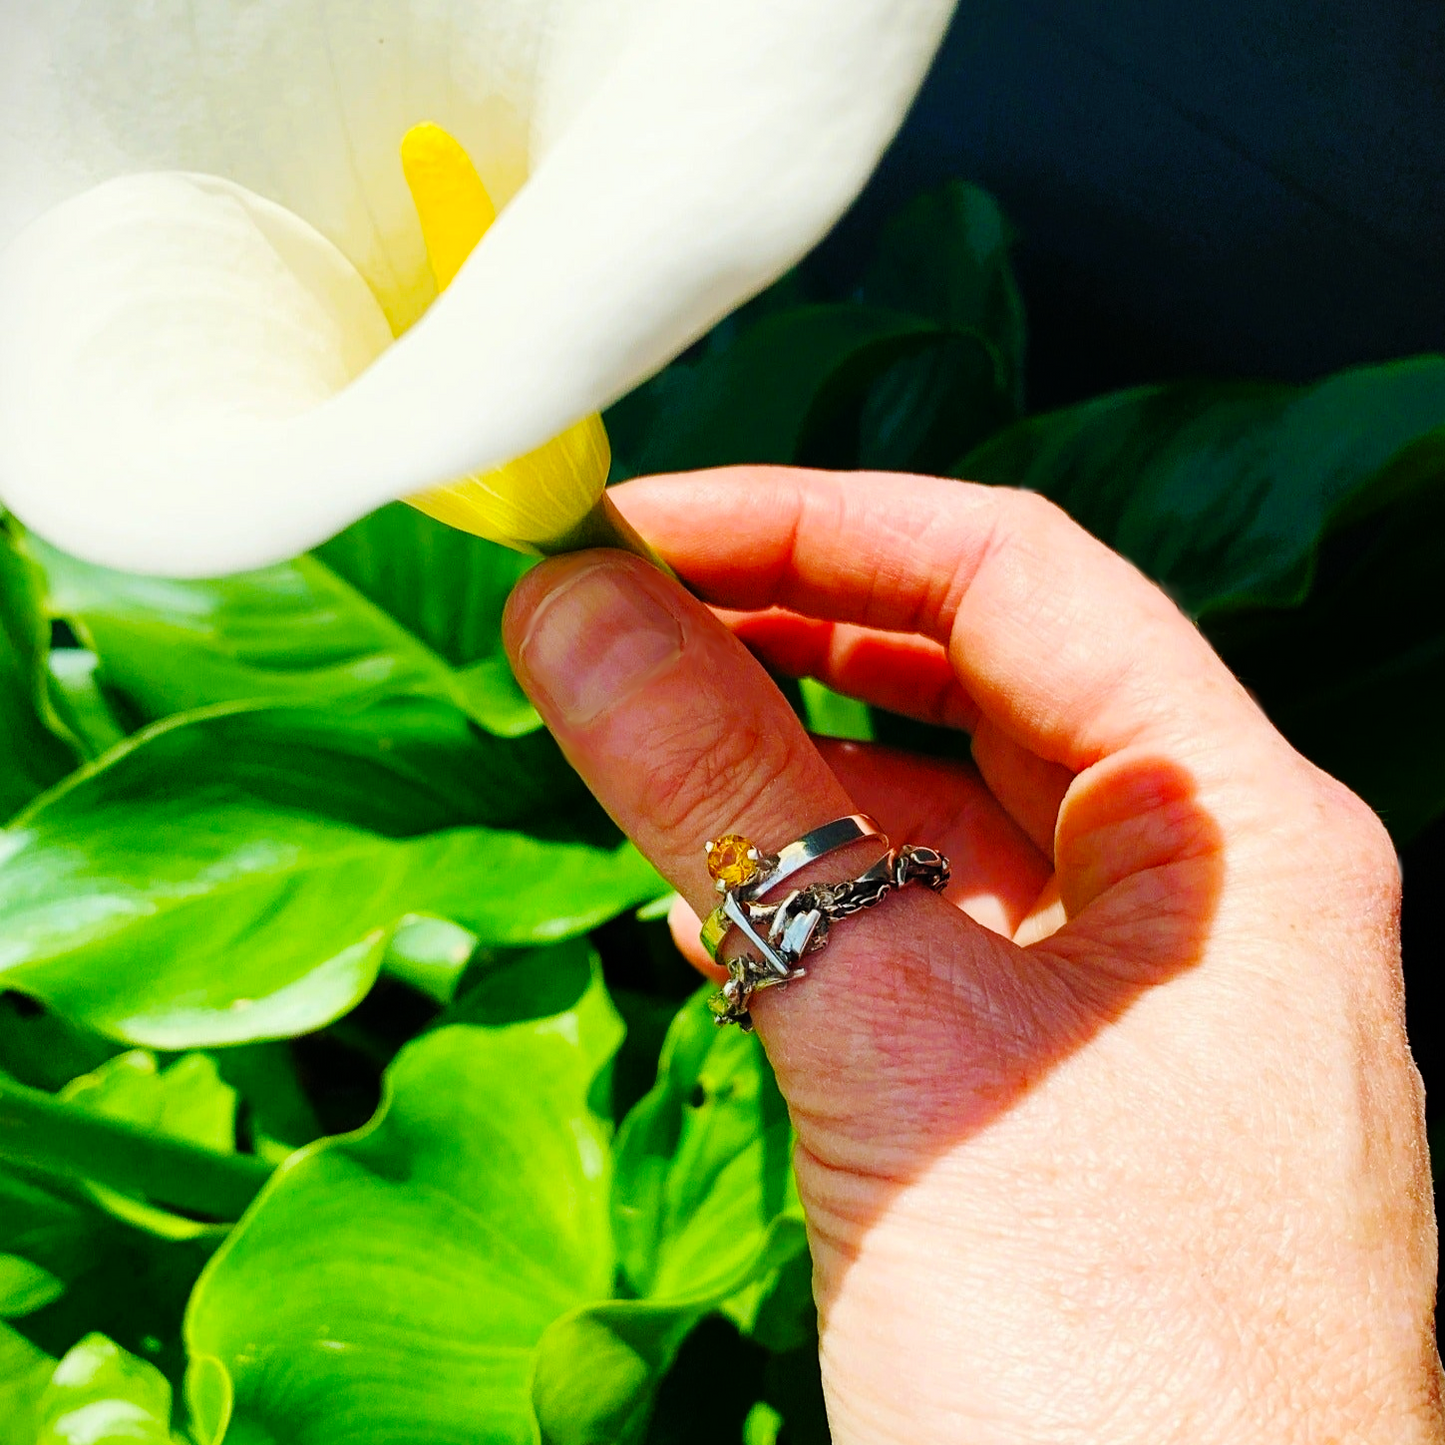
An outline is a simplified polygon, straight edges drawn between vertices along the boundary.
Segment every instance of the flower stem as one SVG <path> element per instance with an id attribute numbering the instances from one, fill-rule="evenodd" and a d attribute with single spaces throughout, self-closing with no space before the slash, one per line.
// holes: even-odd
<path id="1" fill-rule="evenodd" d="M 609 547 L 628 551 L 644 559 L 675 580 L 679 580 L 671 567 L 629 524 L 604 490 L 591 511 L 570 531 L 542 548 L 544 555 L 554 555 L 594 547 Z"/>
<path id="2" fill-rule="evenodd" d="M 0 1076 L 0 1159 L 66 1179 L 90 1181 L 147 1197 L 153 1202 L 189 1213 L 227 1221 L 237 1219 L 270 1176 L 271 1167 L 251 1154 L 224 1154 L 110 1117 Z"/>

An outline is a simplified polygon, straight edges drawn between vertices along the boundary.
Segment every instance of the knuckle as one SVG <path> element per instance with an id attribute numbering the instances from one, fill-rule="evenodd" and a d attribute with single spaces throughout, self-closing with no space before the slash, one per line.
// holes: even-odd
<path id="1" fill-rule="evenodd" d="M 655 822 L 671 836 L 688 839 L 707 837 L 749 811 L 751 804 L 788 776 L 796 760 L 796 741 L 780 729 L 723 715 L 694 720 L 659 742 L 657 775 L 659 779 L 652 810 Z"/>
<path id="2" fill-rule="evenodd" d="M 1342 873 L 1368 896 L 1368 901 L 1387 918 L 1396 918 L 1400 907 L 1402 890 L 1401 864 L 1393 839 L 1381 818 L 1370 805 L 1340 781 L 1322 772 L 1317 772 L 1323 831 L 1337 841 Z"/>

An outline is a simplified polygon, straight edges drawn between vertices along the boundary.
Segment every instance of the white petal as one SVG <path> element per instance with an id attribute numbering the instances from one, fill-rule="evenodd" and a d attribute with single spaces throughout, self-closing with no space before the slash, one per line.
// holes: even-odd
<path id="1" fill-rule="evenodd" d="M 118 179 L 65 204 L 28 229 L 0 261 L 0 442 L 8 503 L 24 522 L 91 558 L 143 564 L 148 556 L 176 561 L 164 570 L 189 572 L 192 547 L 204 559 L 209 535 L 241 555 L 284 547 L 288 517 L 306 516 L 294 547 L 315 539 L 315 510 L 295 505 L 296 477 L 281 471 L 255 472 L 240 489 L 205 467 L 205 458 L 254 444 L 257 433 L 314 409 L 341 390 L 391 343 L 391 331 L 364 280 L 330 243 L 282 208 L 215 178 L 170 174 Z M 153 459 L 140 495 L 115 483 L 132 457 Z M 331 524 L 343 525 L 356 511 L 346 505 Z"/>
<path id="2" fill-rule="evenodd" d="M 498 203 L 509 199 L 528 174 L 529 127 L 539 55 L 554 26 L 555 0 L 152 0 L 113 4 L 103 0 L 4 0 L 0 21 L 0 247 L 43 211 L 99 183 L 123 174 L 178 170 L 223 176 L 297 213 L 334 242 L 362 271 L 398 328 L 410 323 L 434 294 L 396 151 L 402 134 L 421 119 L 441 123 L 465 145 Z"/>
<path id="3" fill-rule="evenodd" d="M 802 255 L 856 194 L 909 104 L 953 7 L 950 0 L 496 0 L 373 3 L 182 0 L 113 8 L 77 0 L 7 0 L 5 70 L 0 76 L 0 238 L 47 200 L 105 174 L 163 163 L 215 169 L 287 205 L 343 246 L 396 320 L 406 321 L 420 266 L 419 238 L 406 212 L 394 147 L 408 124 L 429 117 L 454 130 L 502 200 L 522 163 L 518 137 L 527 134 L 534 171 L 441 302 L 356 383 L 312 411 L 184 445 L 174 426 L 110 449 L 103 474 L 81 474 L 71 444 L 43 435 L 46 416 L 108 428 L 115 388 L 90 366 L 88 394 L 38 405 L 21 441 L 17 406 L 0 427 L 0 492 L 37 514 L 43 487 L 74 493 L 50 513 L 93 518 L 84 534 L 50 528 L 58 543 L 134 569 L 198 574 L 258 564 L 319 538 L 387 497 L 412 493 L 520 455 L 621 394 Z M 29 338 L 41 332 L 61 287 L 82 284 L 31 242 L 9 285 L 41 296 L 27 308 Z M 43 483 L 20 475 L 50 448 L 72 461 L 48 465 Z M 6 340 L 3 386 L 34 339 Z M 184 500 L 201 476 L 210 506 Z M 396 40 L 394 71 L 377 39 Z"/>

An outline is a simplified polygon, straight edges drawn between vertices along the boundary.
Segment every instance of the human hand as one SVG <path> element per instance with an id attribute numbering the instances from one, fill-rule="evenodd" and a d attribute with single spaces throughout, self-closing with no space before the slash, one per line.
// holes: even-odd
<path id="1" fill-rule="evenodd" d="M 519 676 L 569 757 L 616 819 L 696 911 L 713 906 L 702 842 L 735 830 L 771 849 L 842 813 L 871 812 L 894 840 L 938 846 L 954 863 L 947 897 L 912 888 L 837 926 L 803 982 L 757 995 L 753 1013 L 798 1131 L 797 1174 L 814 1255 L 824 1381 L 834 1441 L 852 1442 L 1405 1442 L 1445 1440 L 1433 1319 L 1436 1243 L 1420 1084 L 1405 1044 L 1397 931 L 1400 874 L 1388 836 L 1366 805 L 1291 750 L 1176 607 L 1133 569 L 1036 496 L 952 482 L 755 469 L 632 482 L 613 494 L 628 518 L 733 626 L 637 559 L 592 551 L 544 563 L 523 579 L 509 605 L 504 635 Z M 781 671 L 811 674 L 844 693 L 972 733 L 975 768 L 809 738 L 742 639 Z M 857 844 L 813 868 L 835 880 L 872 861 Z"/>

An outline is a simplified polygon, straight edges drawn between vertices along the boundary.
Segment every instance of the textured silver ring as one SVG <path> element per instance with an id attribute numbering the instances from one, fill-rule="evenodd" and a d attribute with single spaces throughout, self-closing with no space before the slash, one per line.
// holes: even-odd
<path id="1" fill-rule="evenodd" d="M 704 844 L 708 871 L 724 901 L 714 908 L 703 924 L 700 937 L 709 957 L 715 959 L 722 942 L 731 928 L 738 923 L 737 908 L 728 912 L 729 901 L 738 905 L 755 900 L 803 868 L 842 847 L 863 839 L 876 839 L 886 852 L 890 843 L 873 819 L 863 814 L 853 814 L 826 823 L 779 849 L 776 854 L 765 854 L 751 840 L 740 834 L 726 834 Z"/>
<path id="2" fill-rule="evenodd" d="M 760 989 L 787 984 L 807 975 L 799 960 L 827 944 L 831 924 L 882 902 L 890 891 L 916 883 L 940 892 L 947 886 L 950 874 L 948 859 L 934 849 L 916 844 L 888 853 L 860 876 L 832 884 L 811 884 L 769 904 L 727 894 L 723 906 L 729 925 L 737 925 L 758 953 L 743 952 L 728 961 L 729 981 L 708 1002 L 718 1025 L 737 1024 L 747 1032 L 752 1026 L 750 1007 L 752 995 Z"/>

